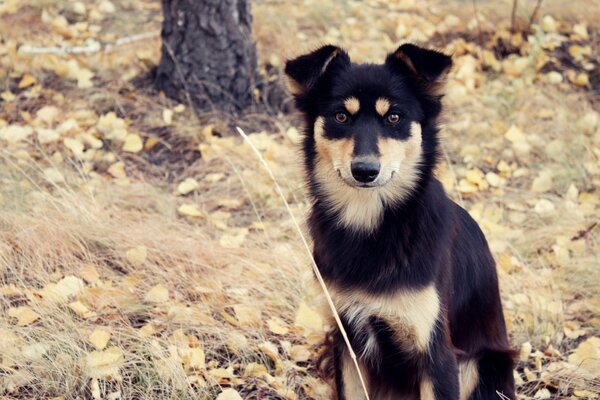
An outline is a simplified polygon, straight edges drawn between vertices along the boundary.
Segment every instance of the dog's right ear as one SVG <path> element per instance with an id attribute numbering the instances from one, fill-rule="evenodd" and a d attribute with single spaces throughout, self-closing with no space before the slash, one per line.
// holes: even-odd
<path id="1" fill-rule="evenodd" d="M 350 65 L 350 60 L 348 54 L 341 48 L 331 45 L 326 45 L 308 54 L 293 59 L 286 62 L 285 71 L 288 78 L 288 86 L 291 93 L 295 96 L 300 96 L 307 93 L 314 88 L 321 77 L 331 70 Z"/>

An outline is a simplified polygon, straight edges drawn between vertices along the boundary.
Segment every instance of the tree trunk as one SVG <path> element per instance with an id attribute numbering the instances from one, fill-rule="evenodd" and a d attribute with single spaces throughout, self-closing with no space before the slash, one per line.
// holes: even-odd
<path id="1" fill-rule="evenodd" d="M 228 112 L 240 111 L 251 105 L 253 100 L 253 92 L 258 82 L 258 77 L 255 46 L 251 36 L 251 21 L 250 0 L 162 0 L 162 4 L 164 19 L 162 33 L 162 54 L 156 77 L 157 88 L 164 91 L 167 96 L 184 101 L 191 101 L 200 110 L 217 109 Z"/>

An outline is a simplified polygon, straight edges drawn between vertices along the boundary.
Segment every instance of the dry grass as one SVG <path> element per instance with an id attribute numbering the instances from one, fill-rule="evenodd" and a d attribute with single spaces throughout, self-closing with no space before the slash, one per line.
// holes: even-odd
<path id="1" fill-rule="evenodd" d="M 217 138 L 187 110 L 165 128 L 161 110 L 174 106 L 174 102 L 134 88 L 127 79 L 147 70 L 157 60 L 159 41 L 152 40 L 79 60 L 96 71 L 101 86 L 90 89 L 77 89 L 73 82 L 44 70 L 50 59 L 0 54 L 10 73 L 0 73 L 3 87 L 13 90 L 22 74 L 29 71 L 47 84 L 40 95 L 22 93 L 0 113 L 7 123 L 25 124 L 45 104 L 57 105 L 63 119 L 76 118 L 85 109 L 100 116 L 112 110 L 127 118 L 131 128 L 160 141 L 162 149 L 126 155 L 117 144 L 106 142 L 105 154 L 90 161 L 77 161 L 60 143 L 44 146 L 28 141 L 4 147 L 0 155 L 0 331 L 0 394 L 16 398 L 97 398 L 99 392 L 105 398 L 215 398 L 220 386 L 233 386 L 246 398 L 286 398 L 285 389 L 297 392 L 297 398 L 325 398 L 310 389 L 319 388 L 314 363 L 318 351 L 315 338 L 293 324 L 298 305 L 307 298 L 303 279 L 310 274 L 309 260 L 270 181 L 248 149 L 235 137 Z M 459 198 L 456 184 L 472 169 L 495 173 L 499 162 L 516 163 L 504 187 L 461 194 L 462 201 L 485 231 L 498 263 L 507 320 L 515 348 L 528 341 L 542 353 L 542 371 L 535 371 L 534 356 L 519 365 L 520 376 L 526 367 L 533 370 L 536 378 L 520 386 L 521 395 L 531 397 L 547 382 L 553 383 L 553 398 L 573 396 L 573 388 L 600 393 L 600 377 L 561 365 L 585 337 L 599 336 L 598 229 L 592 230 L 579 240 L 570 239 L 600 219 L 598 162 L 600 145 L 598 128 L 585 134 L 580 122 L 592 109 L 589 92 L 546 84 L 539 75 L 516 79 L 494 71 L 483 72 L 477 63 L 475 87 L 460 91 L 465 79 L 458 70 L 451 75 L 444 131 L 449 162 L 440 173 L 453 197 Z M 411 21 L 413 39 L 454 12 L 466 26 L 471 18 L 470 3 L 423 2 L 409 6 L 379 1 L 339 3 L 307 0 L 257 3 L 254 8 L 256 37 L 261 59 L 280 67 L 283 59 L 326 41 L 344 44 L 356 60 L 378 60 L 404 38 L 397 23 Z M 273 122 L 280 131 L 253 136 L 274 170 L 294 213 L 301 219 L 308 205 L 298 166 L 289 160 L 298 150 L 285 133 L 291 122 L 284 117 Z M 96 327 L 111 331 L 110 345 L 122 350 L 123 364 L 114 380 L 93 379 L 87 360 L 93 349 L 88 336 Z M 144 28 L 157 29 L 156 5 L 150 2 L 114 2 L 122 12 L 98 23 L 107 31 L 128 34 L 140 31 L 127 17 L 138 9 L 149 13 Z M 66 276 L 84 277 L 90 265 L 98 271 L 101 279 L 87 282 L 68 298 L 52 298 L 49 289 Z M 15 24 L 15 30 L 0 29 L 6 43 L 52 42 L 45 29 L 24 32 L 24 24 Z M 519 126 L 530 140 L 531 150 L 525 154 L 517 152 L 503 136 L 511 125 Z M 10 21 L 25 21 L 43 8 L 58 13 L 66 4 L 48 0 L 10 16 Z M 27 305 L 41 317 L 31 324 L 17 327 L 9 309 Z M 202 348 L 206 354 L 206 370 L 193 370 L 183 361 L 191 348 Z M 491 2 L 480 2 L 482 29 L 504 18 Z M 531 192 L 532 181 L 543 171 L 554 172 L 552 188 L 542 193 Z M 201 187 L 186 197 L 174 195 L 176 184 L 187 177 L 197 178 Z M 145 295 L 158 283 L 168 288 L 169 301 L 153 303 Z M 106 171 L 111 161 L 125 161 L 127 179 L 113 179 Z M 203 214 L 200 218 L 183 217 L 175 211 L 183 203 L 196 204 Z M 140 266 L 127 259 L 127 251 L 140 246 L 147 248 L 147 257 Z M 308 361 L 297 362 L 290 351 L 291 346 L 305 346 L 312 352 Z M 63 173 L 66 183 L 53 184 L 43 174 L 51 166 Z M 290 331 L 278 336 L 265 323 L 274 316 Z M 265 365 L 269 376 L 243 372 L 251 361 Z M 235 378 L 219 378 L 206 372 L 232 366 Z M 551 201 L 556 210 L 544 215 L 534 210 L 542 199 Z M 68 304 L 79 299 L 92 313 L 79 316 Z M 579 21 L 583 16 L 576 4 L 564 13 L 568 21 Z M 572 339 L 564 332 L 575 324 L 584 331 L 582 337 Z M 248 311 L 248 307 L 261 311 L 255 321 L 239 322 Z M 548 0 L 548 8 L 558 20 L 560 4 Z M 547 144 L 557 139 L 560 152 L 547 152 Z M 246 234 L 239 247 L 230 243 L 233 235 Z M 456 59 L 470 53 L 453 43 Z M 277 356 L 262 345 L 267 341 L 277 346 Z M 242 200 L 238 206 L 225 205 L 223 199 Z M 197 145 L 202 142 L 202 159 L 197 159 Z M 572 184 L 579 194 L 568 191 Z"/>

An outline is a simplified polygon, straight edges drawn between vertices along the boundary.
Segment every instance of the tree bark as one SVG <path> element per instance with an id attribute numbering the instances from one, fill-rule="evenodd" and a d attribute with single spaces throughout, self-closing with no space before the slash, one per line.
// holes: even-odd
<path id="1" fill-rule="evenodd" d="M 250 0 L 162 0 L 162 4 L 164 19 L 162 33 L 162 56 L 157 70 L 156 81 L 157 88 L 164 91 L 167 96 L 183 101 L 191 101 L 196 108 L 203 110 L 216 109 L 228 112 L 237 112 L 245 109 L 253 103 L 253 92 L 258 82 L 258 77 L 255 45 L 251 36 L 251 28 L 252 18 L 250 8 Z"/>

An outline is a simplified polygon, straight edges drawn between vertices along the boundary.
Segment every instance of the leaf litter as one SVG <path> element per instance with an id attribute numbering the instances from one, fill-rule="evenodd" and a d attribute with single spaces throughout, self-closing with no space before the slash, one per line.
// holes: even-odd
<path id="1" fill-rule="evenodd" d="M 77 2 L 63 6 L 49 2 L 7 2 L 0 5 L 2 25 L 0 46 L 1 80 L 0 142 L 3 146 L 0 197 L 0 334 L 0 366 L 5 372 L 0 391 L 4 397 L 73 398 L 221 398 L 326 399 L 331 389 L 315 368 L 329 318 L 310 283 L 309 262 L 276 191 L 247 146 L 213 120 L 194 119 L 191 108 L 128 86 L 127 80 L 144 73 L 158 61 L 160 43 L 156 37 L 106 52 L 29 55 L 27 46 L 94 46 L 115 41 L 117 37 L 160 30 L 160 4 L 140 1 Z M 476 13 L 451 3 L 371 0 L 342 7 L 306 0 L 292 4 L 254 3 L 255 35 L 264 78 L 273 79 L 284 58 L 296 55 L 286 43 L 291 36 L 312 46 L 327 41 L 345 46 L 357 61 L 378 60 L 402 41 L 421 41 L 454 53 L 455 65 L 448 82 L 444 128 L 446 160 L 437 171 L 448 192 L 476 218 L 487 236 L 496 258 L 511 341 L 521 353 L 515 374 L 521 398 L 598 398 L 600 394 L 600 294 L 597 276 L 600 167 L 600 117 L 597 111 L 598 57 L 597 17 L 600 11 L 587 3 L 585 14 L 547 2 L 529 34 L 511 33 L 507 16 L 482 4 Z M 308 207 L 302 184 L 300 162 L 290 163 L 302 135 L 294 119 L 273 116 L 278 128 L 254 132 L 250 138 L 274 171 L 294 215 L 301 221 Z"/>

